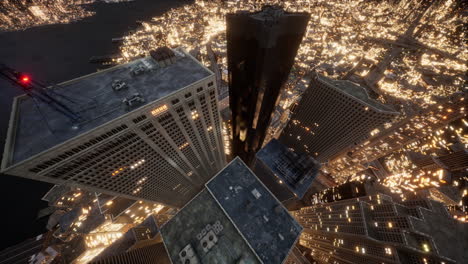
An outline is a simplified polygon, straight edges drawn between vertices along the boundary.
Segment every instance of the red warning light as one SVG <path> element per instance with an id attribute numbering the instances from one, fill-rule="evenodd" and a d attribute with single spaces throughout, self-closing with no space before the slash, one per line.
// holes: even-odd
<path id="1" fill-rule="evenodd" d="M 21 82 L 25 83 L 29 83 L 30 79 L 28 76 L 22 76 L 21 78 Z"/>

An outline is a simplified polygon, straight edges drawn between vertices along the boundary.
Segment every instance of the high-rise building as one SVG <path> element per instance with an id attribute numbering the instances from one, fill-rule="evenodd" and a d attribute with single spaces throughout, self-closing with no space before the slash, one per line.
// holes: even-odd
<path id="1" fill-rule="evenodd" d="M 252 167 L 254 172 L 259 178 L 280 201 L 284 203 L 289 200 L 298 200 L 302 199 L 312 184 L 319 171 L 320 165 L 311 156 L 304 153 L 295 153 L 287 148 L 276 139 L 272 139 L 269 143 L 258 152 Z"/>
<path id="2" fill-rule="evenodd" d="M 134 264 L 151 264 L 149 263 L 169 264 L 170 261 L 159 234 L 159 227 L 155 215 L 151 215 L 138 225 L 130 229 L 101 252 L 93 258 L 91 263 L 96 264 L 106 263 L 111 264 L 123 263 Z"/>
<path id="3" fill-rule="evenodd" d="M 419 142 L 421 146 L 426 144 L 430 145 L 433 138 L 433 134 L 451 131 L 450 126 L 457 127 L 463 129 L 466 121 L 464 118 L 466 114 L 464 108 L 468 99 L 468 91 L 459 91 L 442 100 L 437 104 L 430 105 L 426 110 L 417 112 L 410 116 L 392 124 L 392 126 L 385 129 L 379 129 L 367 140 L 350 149 L 344 150 L 329 162 L 325 167 L 334 177 L 337 181 L 342 182 L 350 175 L 358 173 L 368 168 L 368 163 L 384 157 L 403 148 L 407 147 L 415 142 Z M 460 159 L 463 155 L 456 154 L 455 164 L 447 164 L 450 168 L 462 168 L 456 164 L 466 164 L 466 159 Z M 458 137 L 454 135 L 446 139 L 450 145 L 452 140 Z M 460 124 L 455 126 L 454 122 Z M 442 156 L 434 153 L 435 156 Z M 451 149 L 455 144 L 450 146 Z"/>
<path id="4" fill-rule="evenodd" d="M 89 264 L 171 264 L 166 251 L 164 247 L 163 243 L 157 243 L 141 247 L 117 254 L 100 259 L 91 261 Z"/>
<path id="5" fill-rule="evenodd" d="M 325 189 L 312 195 L 311 203 L 313 204 L 322 203 L 326 203 L 343 200 L 364 196 L 367 194 L 366 189 L 366 183 L 359 181 L 351 181 L 342 184 Z"/>
<path id="6" fill-rule="evenodd" d="M 71 185 L 102 193 L 159 202 L 171 206 L 180 207 L 193 197 L 214 174 L 225 165 L 225 159 L 221 133 L 220 117 L 217 104 L 217 93 L 214 74 L 183 50 L 179 49 L 160 48 L 147 57 L 57 85 L 52 89 L 56 99 L 74 110 L 80 118 L 72 121 L 43 102 L 27 96 L 15 97 L 2 164 L 2 173 L 63 185 Z"/>
<path id="7" fill-rule="evenodd" d="M 32 260 L 37 256 L 41 258 L 41 260 L 46 260 L 54 258 L 58 253 L 55 249 L 47 247 L 49 254 L 45 252 L 40 255 L 44 248 L 46 236 L 42 234 L 32 238 L 28 239 L 22 242 L 10 247 L 4 249 L 0 251 L 0 264 L 12 264 L 27 263 L 31 263 L 30 260 Z"/>
<path id="8" fill-rule="evenodd" d="M 437 263 L 463 263 L 466 259 L 464 250 L 468 245 L 466 238 L 468 230 L 468 225 L 459 222 L 450 217 L 446 209 L 442 204 L 425 198 L 396 202 L 389 196 L 381 194 L 373 195 L 311 206 L 292 213 L 304 228 L 299 244 L 312 250 L 311 254 L 318 263 L 416 263 L 420 264 Z"/>
<path id="9" fill-rule="evenodd" d="M 309 264 L 313 263 L 306 257 L 306 254 L 309 252 L 304 252 L 299 249 L 298 247 L 294 247 L 291 251 L 288 257 L 284 263 L 287 264 Z"/>
<path id="10" fill-rule="evenodd" d="M 392 120 L 398 113 L 387 106 L 370 98 L 365 89 L 349 81 L 338 81 L 314 74 L 308 88 L 295 108 L 288 124 L 280 137 L 281 142 L 297 151 L 313 154 L 319 162 L 325 162 L 338 153 L 361 142 L 370 136 L 371 131 Z"/>
<path id="11" fill-rule="evenodd" d="M 460 171 L 465 170 L 468 166 L 468 149 L 462 149 L 449 154 L 438 156 L 432 155 L 434 156 L 424 156 L 418 159 L 417 158 L 413 159 L 413 163 L 420 168 L 428 169 L 432 170 L 443 169 L 450 171 Z"/>
<path id="12" fill-rule="evenodd" d="M 50 231 L 45 234 L 44 245 L 38 249 L 38 253 L 32 257 L 31 263 L 38 263 L 44 259 L 50 262 L 43 263 L 68 263 L 83 264 L 100 260 L 118 261 L 127 256 L 128 260 L 144 256 L 148 257 L 148 261 L 155 258 L 155 254 L 148 254 L 148 249 L 134 250 L 162 242 L 158 236 L 159 230 L 158 226 L 171 218 L 175 209 L 166 207 L 156 203 L 132 200 L 125 198 L 90 192 L 77 188 L 65 186 L 54 186 L 44 197 L 49 206 L 42 215 L 50 215 L 48 220 L 47 227 Z"/>
<path id="13" fill-rule="evenodd" d="M 238 156 L 211 180 L 206 185 L 205 189 L 201 192 L 164 225 L 161 228 L 160 232 L 171 259 L 173 263 L 261 263 L 282 264 L 295 244 L 302 228 L 267 188 L 261 182 Z"/>
<path id="14" fill-rule="evenodd" d="M 229 78 L 229 89 L 230 107 L 232 111 L 233 156 L 239 156 L 249 165 L 257 151 L 261 148 L 271 116 L 277 101 L 281 89 L 287 79 L 299 46 L 303 38 L 310 15 L 306 13 L 292 13 L 286 12 L 279 8 L 268 6 L 261 11 L 253 13 L 242 12 L 226 15 L 227 29 L 227 51 Z"/>

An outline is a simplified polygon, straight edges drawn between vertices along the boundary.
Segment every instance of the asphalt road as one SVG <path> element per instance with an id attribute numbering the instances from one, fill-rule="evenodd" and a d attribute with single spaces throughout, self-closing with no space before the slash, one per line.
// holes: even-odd
<path id="1" fill-rule="evenodd" d="M 111 54 L 119 50 L 117 45 L 110 42 L 112 38 L 123 36 L 128 30 L 136 28 L 136 20 L 147 20 L 172 8 L 190 2 L 171 0 L 138 0 L 130 3 L 108 4 L 98 3 L 88 7 L 96 12 L 96 15 L 74 23 L 62 25 L 53 25 L 31 28 L 23 31 L 0 33 L 0 63 L 6 64 L 12 68 L 29 73 L 31 77 L 53 83 L 57 83 L 81 76 L 96 71 L 96 65 L 89 64 L 88 60 L 91 56 Z M 2 238 L 0 244 L 0 249 L 7 247 L 44 232 L 45 219 L 39 222 L 36 218 L 38 210 L 48 205 L 40 199 L 52 185 L 22 178 L 5 175 L 0 175 L 0 200 L 2 204 L 0 221 L 2 229 Z M 0 79 L 0 153 L 3 149 L 13 97 L 19 95 L 21 91 Z"/>

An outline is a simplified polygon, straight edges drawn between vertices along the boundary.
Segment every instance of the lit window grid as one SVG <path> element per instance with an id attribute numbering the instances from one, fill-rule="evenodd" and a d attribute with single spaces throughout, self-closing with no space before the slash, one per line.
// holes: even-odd
<path id="1" fill-rule="evenodd" d="M 195 94 L 198 87 L 205 85 L 213 80 L 213 76 L 183 89 L 172 95 L 152 103 L 104 125 L 85 135 L 80 136 L 63 144 L 54 150 L 26 162 L 21 166 L 16 168 L 11 174 L 26 174 L 33 178 L 40 178 L 46 181 L 58 184 L 70 183 L 100 192 L 148 200 L 158 200 L 163 203 L 173 200 L 168 197 L 181 196 L 172 194 L 172 186 L 183 185 L 179 190 L 185 197 L 194 191 L 193 186 L 204 182 L 190 182 L 187 175 L 190 170 L 208 178 L 225 164 L 218 108 L 216 104 L 216 86 L 211 86 L 189 100 L 195 100 L 200 117 L 194 120 L 197 124 L 179 125 L 177 129 L 185 131 L 184 136 L 189 145 L 185 149 L 191 153 L 198 153 L 189 159 L 180 157 L 190 156 L 190 153 L 180 153 L 180 149 L 171 147 L 158 148 L 157 144 L 164 144 L 151 142 L 141 129 L 145 123 L 160 123 L 156 120 L 169 112 L 171 117 L 179 122 L 180 118 L 174 111 L 175 107 L 170 102 L 176 97 L 182 102 L 177 105 L 186 105 L 187 101 L 184 96 L 188 90 Z M 156 116 L 151 115 L 152 110 L 162 105 L 167 105 L 168 109 Z M 205 111 L 200 107 L 199 96 L 205 95 L 207 107 Z M 156 171 L 161 170 L 160 166 L 166 168 L 166 176 L 154 177 Z M 212 170 L 207 173 L 196 172 L 202 168 L 201 163 Z M 69 151 L 68 158 L 56 159 L 56 155 Z M 211 162 L 208 166 L 202 157 L 200 161 L 200 155 L 208 155 Z M 148 177 L 147 181 L 141 188 L 137 183 L 143 177 Z M 173 144 L 171 136 L 175 131 L 163 131 Z M 165 151 L 175 151 L 174 159 L 166 159 L 170 155 Z M 81 149 L 80 142 L 93 142 Z M 109 130 L 116 131 L 104 137 L 99 135 L 105 135 Z M 146 162 L 135 166 L 135 162 L 142 160 Z M 196 144 L 203 151 L 193 149 Z M 42 165 L 39 169 L 37 165 L 46 163 L 51 165 Z M 203 139 L 195 143 L 191 140 Z M 132 193 L 140 187 L 137 194 Z M 184 167 L 193 167 L 184 171 Z M 204 121 L 209 117 L 209 124 Z M 213 131 L 206 131 L 211 126 Z M 76 148 L 75 153 L 69 150 Z M 197 166 L 192 165 L 198 162 Z"/>
<path id="2" fill-rule="evenodd" d="M 389 259 L 389 263 L 398 263 L 398 254 L 394 247 L 397 243 L 402 247 L 407 247 L 406 235 L 410 234 L 420 243 L 419 248 L 415 249 L 409 245 L 410 255 L 414 262 L 410 263 L 421 263 L 423 256 L 429 263 L 440 263 L 446 260 L 438 256 L 428 256 L 423 253 L 431 252 L 432 245 L 430 241 L 430 234 L 424 234 L 416 231 L 408 217 L 410 216 L 425 220 L 422 216 L 411 213 L 409 209 L 432 208 L 426 199 L 404 202 L 400 205 L 393 202 L 389 196 L 380 194 L 307 207 L 291 213 L 305 229 L 300 239 L 300 244 L 313 250 L 315 257 L 322 260 L 318 263 L 323 263 L 333 259 L 338 260 L 342 258 L 358 263 L 366 262 L 375 257 Z M 366 230 L 373 227 L 379 235 L 373 238 Z M 377 225 L 367 225 L 368 219 L 363 216 L 368 215 Z M 397 210 L 397 206 L 409 206 L 404 211 Z M 408 215 L 400 213 L 407 211 Z M 350 217 L 353 221 L 347 221 Z"/>

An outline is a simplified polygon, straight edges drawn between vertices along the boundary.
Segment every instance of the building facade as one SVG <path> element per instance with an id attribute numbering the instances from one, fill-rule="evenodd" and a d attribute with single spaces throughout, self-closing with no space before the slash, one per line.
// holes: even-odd
<path id="1" fill-rule="evenodd" d="M 310 15 L 305 13 L 288 13 L 278 8 L 269 6 L 259 12 L 253 13 L 240 12 L 226 15 L 227 29 L 227 55 L 228 59 L 230 107 L 232 111 L 233 151 L 233 156 L 239 156 L 249 165 L 255 154 L 262 146 L 271 117 L 281 89 L 287 79 L 299 46 L 303 38 Z"/>
<path id="2" fill-rule="evenodd" d="M 166 49 L 161 52 L 154 52 L 151 56 L 57 85 L 55 92 L 76 99 L 79 103 L 71 105 L 82 117 L 79 123 L 72 124 L 61 114 L 42 103 L 35 103 L 29 96 L 15 97 L 2 167 L 2 173 L 63 185 L 72 185 L 102 193 L 157 202 L 172 206 L 179 207 L 192 198 L 215 173 L 225 165 L 220 116 L 217 104 L 217 92 L 214 74 L 183 50 Z"/>
<path id="3" fill-rule="evenodd" d="M 460 123 L 459 127 L 466 126 L 463 121 L 466 114 L 464 108 L 468 99 L 468 91 L 460 91 L 442 100 L 437 104 L 431 105 L 424 111 L 420 111 L 409 117 L 395 123 L 391 127 L 381 130 L 372 136 L 367 140 L 355 146 L 350 150 L 343 151 L 329 162 L 325 168 L 334 176 L 337 181 L 343 182 L 348 176 L 367 169 L 367 163 L 377 160 L 412 144 L 421 145 L 427 144 L 431 141 L 430 137 L 439 130 L 452 126 L 453 122 Z M 463 167 L 458 165 L 466 164 L 466 159 L 459 153 L 454 164 L 446 164 L 454 169 Z M 436 156 L 442 156 L 437 154 Z M 424 139 L 429 138 L 429 140 Z"/>
<path id="4" fill-rule="evenodd" d="M 370 136 L 371 131 L 392 120 L 398 113 L 386 106 L 370 98 L 364 88 L 348 81 L 337 81 L 315 74 L 297 106 L 293 109 L 293 113 L 289 122 L 279 138 L 281 142 L 297 151 L 313 154 L 319 162 L 325 162 L 337 154 L 361 142 Z"/>
<path id="5" fill-rule="evenodd" d="M 0 251 L 0 264 L 7 264 L 28 263 L 41 253 L 41 251 L 44 247 L 46 236 L 42 234 L 38 236 L 30 239 L 29 239 L 10 247 L 4 249 Z M 49 249 L 50 254 L 43 254 L 40 256 L 41 260 L 47 260 L 55 257 L 54 252 L 57 256 L 57 252 L 52 248 Z"/>
<path id="6" fill-rule="evenodd" d="M 90 264 L 171 264 L 164 247 L 163 243 L 158 243 L 142 247 L 118 254 L 97 260 L 90 262 Z"/>
<path id="7" fill-rule="evenodd" d="M 408 200 L 403 202 L 395 202 L 391 197 L 381 194 L 377 194 L 363 197 L 316 205 L 293 212 L 293 214 L 304 228 L 299 244 L 312 250 L 311 254 L 318 263 L 416 263 L 420 264 L 437 263 L 462 263 L 464 258 L 462 249 L 466 243 L 467 226 L 452 219 L 443 205 L 434 201 L 427 199 Z M 457 236 L 450 235 L 455 230 Z"/>

